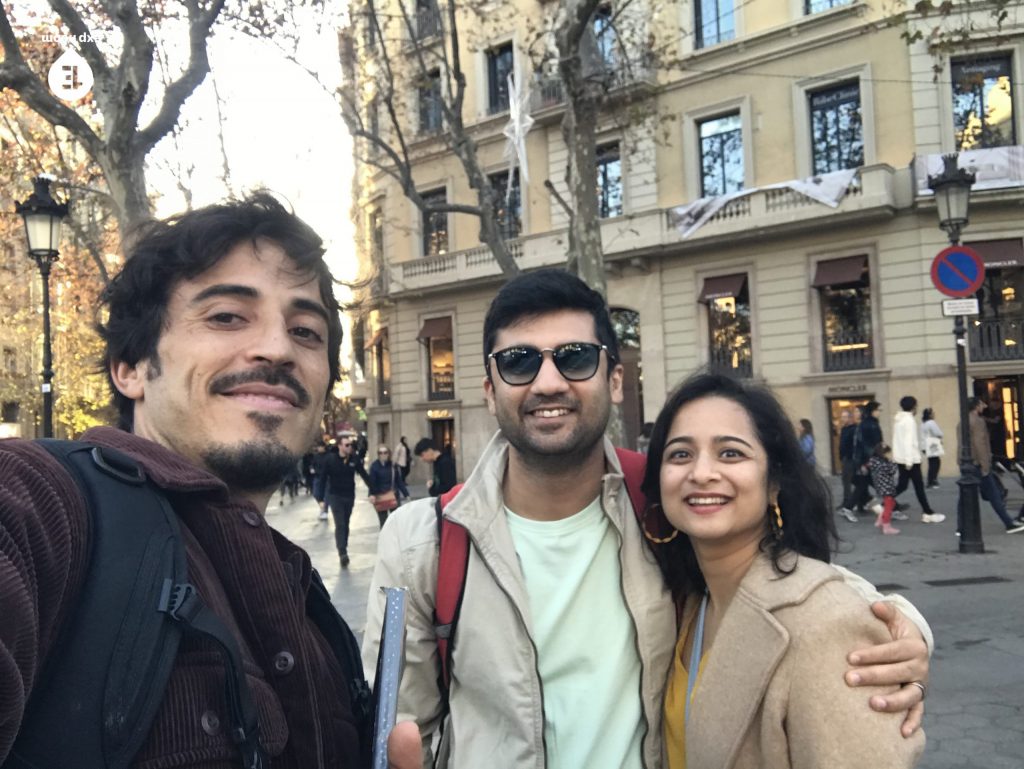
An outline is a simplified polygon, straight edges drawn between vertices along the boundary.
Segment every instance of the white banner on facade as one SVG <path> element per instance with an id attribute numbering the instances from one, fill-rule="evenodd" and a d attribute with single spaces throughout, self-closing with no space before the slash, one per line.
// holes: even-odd
<path id="1" fill-rule="evenodd" d="M 793 180 L 755 188 L 745 189 L 725 195 L 701 198 L 691 203 L 670 210 L 670 222 L 674 225 L 684 238 L 688 237 L 713 217 L 732 201 L 763 191 L 778 189 L 790 189 L 830 208 L 837 208 L 857 174 L 857 169 L 848 169 L 799 180 Z"/>
<path id="2" fill-rule="evenodd" d="M 1011 188 L 1024 186 L 1024 147 L 1015 145 L 1002 147 L 961 151 L 958 156 L 958 167 L 976 173 L 976 180 L 972 187 L 972 191 L 991 189 Z M 916 157 L 914 163 L 914 172 L 918 195 L 931 195 L 932 191 L 928 188 L 928 176 L 941 174 L 943 170 L 943 154 L 930 154 Z"/>

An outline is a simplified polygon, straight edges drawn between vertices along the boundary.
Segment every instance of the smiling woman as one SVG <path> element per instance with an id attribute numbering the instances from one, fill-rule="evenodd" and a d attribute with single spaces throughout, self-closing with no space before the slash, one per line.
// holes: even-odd
<path id="1" fill-rule="evenodd" d="M 668 400 L 653 428 L 643 490 L 651 503 L 645 517 L 645 533 L 674 528 L 678 533 L 665 537 L 648 536 L 671 588 L 682 606 L 682 622 L 665 701 L 664 729 L 670 768 L 719 766 L 780 769 L 798 766 L 814 767 L 911 766 L 922 751 L 923 734 L 905 740 L 899 732 L 900 715 L 872 712 L 861 693 L 845 685 L 846 654 L 859 645 L 887 641 L 885 627 L 873 619 L 863 596 L 845 583 L 843 574 L 827 564 L 836 536 L 826 485 L 804 459 L 791 422 L 771 392 L 723 376 L 703 374 L 688 379 Z M 894 687 L 878 687 L 877 694 L 892 694 Z"/>

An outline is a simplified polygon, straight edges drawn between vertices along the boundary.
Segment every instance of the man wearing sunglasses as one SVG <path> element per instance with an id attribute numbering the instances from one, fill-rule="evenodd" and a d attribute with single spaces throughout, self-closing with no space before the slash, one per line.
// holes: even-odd
<path id="1" fill-rule="evenodd" d="M 353 457 L 354 449 L 353 438 L 342 438 L 337 445 L 328 454 L 324 464 L 325 486 L 325 502 L 334 519 L 336 547 L 338 551 L 341 566 L 345 568 L 349 565 L 350 559 L 347 552 L 350 524 L 356 494 L 355 477 L 357 473 L 369 487 L 371 480 L 360 462 Z"/>
<path id="2" fill-rule="evenodd" d="M 635 769 L 662 766 L 662 699 L 676 637 L 676 611 L 636 520 L 614 448 L 604 435 L 613 404 L 621 403 L 623 370 L 604 298 L 564 270 L 543 270 L 521 275 L 504 286 L 491 304 L 484 323 L 484 396 L 500 427 L 463 488 L 444 509 L 444 515 L 469 531 L 470 549 L 458 624 L 453 640 L 451 683 L 447 698 L 442 691 L 434 612 L 438 565 L 438 529 L 433 499 L 408 504 L 381 532 L 362 652 L 368 669 L 376 659 L 384 606 L 379 586 L 408 586 L 406 665 L 399 698 L 400 719 L 416 719 L 423 735 L 425 761 L 437 754 L 439 766 L 473 769 L 483 766 L 560 769 Z M 910 637 L 859 652 L 862 664 L 899 661 L 856 669 L 863 683 L 896 683 L 927 678 L 927 650 L 917 630 L 897 612 L 892 634 Z M 921 689 L 908 685 L 878 706 L 899 712 L 915 706 L 907 722 L 919 726 Z M 899 606 L 920 618 L 904 600 Z M 872 598 L 878 593 L 859 579 Z"/>

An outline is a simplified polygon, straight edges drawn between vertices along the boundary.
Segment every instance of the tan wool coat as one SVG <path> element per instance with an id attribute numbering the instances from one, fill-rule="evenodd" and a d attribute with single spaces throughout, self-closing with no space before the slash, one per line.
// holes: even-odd
<path id="1" fill-rule="evenodd" d="M 923 751 L 925 737 L 921 730 L 907 740 L 898 731 L 904 715 L 877 713 L 867 705 L 871 694 L 889 694 L 895 688 L 847 687 L 842 676 L 848 668 L 846 656 L 851 650 L 890 640 L 886 627 L 874 617 L 863 597 L 844 583 L 838 570 L 820 561 L 796 556 L 796 571 L 782 578 L 774 571 L 768 557 L 762 554 L 754 562 L 729 606 L 706 657 L 694 696 L 686 739 L 687 769 L 900 769 L 914 766 Z M 688 601 L 684 624 L 696 609 L 698 601 Z"/>

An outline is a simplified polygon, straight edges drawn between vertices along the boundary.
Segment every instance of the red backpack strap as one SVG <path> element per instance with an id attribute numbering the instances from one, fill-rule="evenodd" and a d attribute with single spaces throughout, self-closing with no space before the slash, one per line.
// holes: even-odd
<path id="1" fill-rule="evenodd" d="M 443 511 L 462 487 L 461 483 L 437 498 L 436 509 L 439 532 L 439 545 L 437 583 L 435 595 L 434 626 L 441 665 L 441 678 L 440 682 L 445 699 L 450 684 L 452 644 L 463 595 L 469 555 L 469 537 L 466 529 L 443 516 Z"/>
<path id="2" fill-rule="evenodd" d="M 622 469 L 626 488 L 636 516 L 638 520 L 642 517 L 648 501 L 642 491 L 642 484 L 646 467 L 646 455 L 641 453 L 617 447 L 615 450 Z"/>

